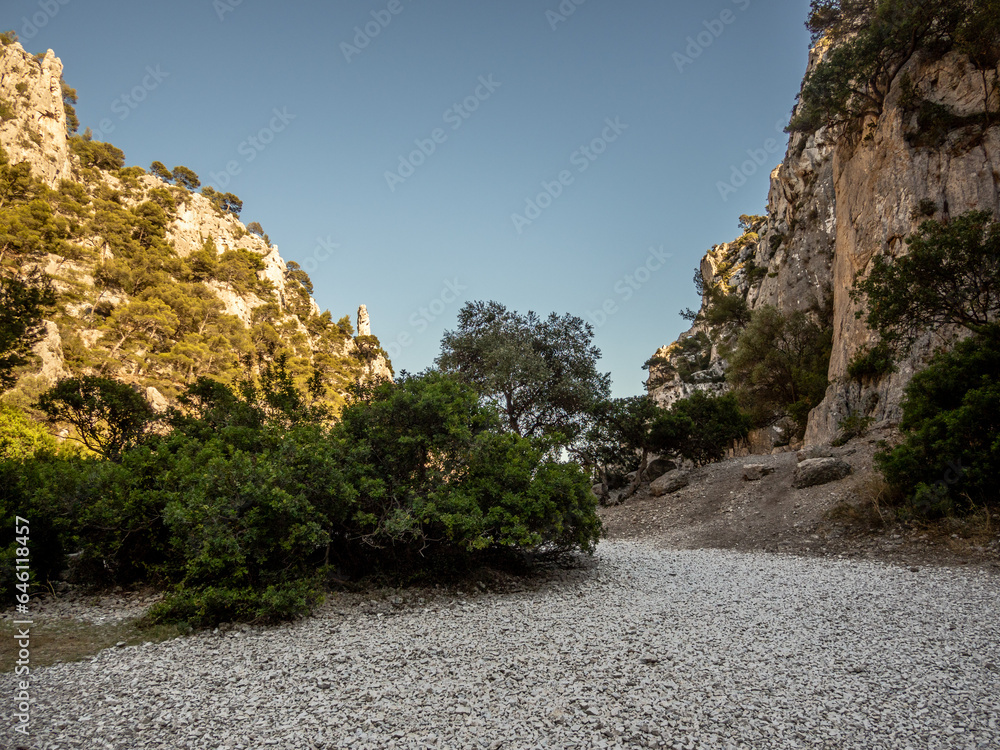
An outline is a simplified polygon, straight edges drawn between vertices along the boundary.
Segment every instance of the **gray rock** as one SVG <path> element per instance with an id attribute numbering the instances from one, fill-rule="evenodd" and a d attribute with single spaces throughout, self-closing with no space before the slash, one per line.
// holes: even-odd
<path id="1" fill-rule="evenodd" d="M 812 446 L 808 446 L 797 452 L 796 456 L 798 463 L 810 459 L 833 457 L 835 455 L 832 449 L 828 447 Z"/>
<path id="2" fill-rule="evenodd" d="M 743 479 L 746 481 L 758 481 L 771 474 L 775 473 L 776 469 L 772 467 L 762 464 L 750 464 L 743 467 Z"/>
<path id="3" fill-rule="evenodd" d="M 663 475 L 651 483 L 650 488 L 650 493 L 656 497 L 674 493 L 689 485 L 690 482 L 688 473 L 681 470 L 675 470 Z"/>
<path id="4" fill-rule="evenodd" d="M 644 475 L 646 480 L 651 482 L 667 473 L 676 469 L 677 465 L 671 460 L 664 458 L 656 458 L 649 462 Z"/>
<path id="5" fill-rule="evenodd" d="M 605 488 L 603 484 L 597 484 L 592 486 L 592 492 L 596 497 L 601 498 L 605 497 Z"/>
<path id="6" fill-rule="evenodd" d="M 825 484 L 843 479 L 852 473 L 851 465 L 840 459 L 830 457 L 807 459 L 798 464 L 796 468 L 792 487 L 803 488 Z"/>

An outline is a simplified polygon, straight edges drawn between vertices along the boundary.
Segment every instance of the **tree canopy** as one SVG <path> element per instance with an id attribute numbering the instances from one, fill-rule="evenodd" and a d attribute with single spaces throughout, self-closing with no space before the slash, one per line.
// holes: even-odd
<path id="1" fill-rule="evenodd" d="M 143 396 L 133 387 L 111 379 L 89 376 L 62 380 L 39 397 L 37 408 L 46 413 L 50 421 L 70 423 L 78 433 L 72 437 L 107 459 L 117 460 L 125 450 L 139 443 L 155 416 L 155 412 Z"/>
<path id="2" fill-rule="evenodd" d="M 882 342 L 897 352 L 907 350 L 924 331 L 954 324 L 977 333 L 1000 318 L 1000 224 L 986 211 L 972 211 L 944 223 L 932 220 L 923 223 L 916 234 L 907 239 L 909 252 L 896 260 L 881 254 L 875 257 L 869 275 L 854 284 L 852 298 L 867 301 L 867 313 L 859 312 L 858 316 L 866 315 L 868 326 L 880 335 Z"/>
<path id="3" fill-rule="evenodd" d="M 544 320 L 532 311 L 523 316 L 495 301 L 466 303 L 459 313 L 457 330 L 445 332 L 437 364 L 442 370 L 456 374 L 464 381 L 473 385 L 484 399 L 496 408 L 506 429 L 520 436 L 561 435 L 570 440 L 581 432 L 594 406 L 610 394 L 610 375 L 599 373 L 596 365 L 602 353 L 592 343 L 594 332 L 592 327 L 576 316 L 551 314 Z"/>
<path id="4" fill-rule="evenodd" d="M 771 425 L 787 415 L 795 421 L 800 432 L 804 432 L 809 411 L 823 399 L 828 383 L 827 374 L 832 348 L 832 330 L 817 323 L 805 311 L 786 315 L 769 305 L 754 310 L 750 324 L 740 336 L 730 357 L 727 378 L 757 426 Z"/>
<path id="5" fill-rule="evenodd" d="M 815 39 L 826 37 L 833 45 L 807 79 L 797 113 L 789 126 L 790 131 L 812 132 L 821 127 L 856 124 L 865 116 L 880 114 L 886 96 L 905 65 L 918 53 L 940 55 L 953 48 L 963 51 L 982 69 L 995 68 L 1000 52 L 1000 3 L 994 0 L 812 0 L 810 18 L 807 24 Z"/>

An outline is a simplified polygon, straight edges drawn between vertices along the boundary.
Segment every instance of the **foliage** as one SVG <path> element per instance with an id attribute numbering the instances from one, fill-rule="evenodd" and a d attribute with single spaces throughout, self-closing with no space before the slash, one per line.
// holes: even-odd
<path id="1" fill-rule="evenodd" d="M 909 253 L 894 260 L 882 255 L 875 256 L 869 276 L 854 283 L 852 298 L 867 302 L 867 324 L 880 335 L 881 341 L 895 353 L 906 352 L 924 331 L 948 325 L 960 326 L 977 333 L 996 321 L 1000 310 L 1000 222 L 993 221 L 989 212 L 971 211 L 944 223 L 931 220 L 923 223 L 915 236 L 908 238 Z"/>
<path id="2" fill-rule="evenodd" d="M 220 213 L 228 213 L 238 218 L 243 208 L 243 201 L 237 196 L 228 192 L 224 193 L 217 191 L 209 185 L 202 189 L 202 193 Z M 176 169 L 185 169 L 180 167 Z M 181 183 L 187 185 L 187 183 Z"/>
<path id="3" fill-rule="evenodd" d="M 27 363 L 31 348 L 43 335 L 44 327 L 42 316 L 47 308 L 54 304 L 55 296 L 48 279 L 38 272 L 23 274 L 0 274 L 0 390 L 8 390 L 17 379 L 16 369 Z"/>
<path id="4" fill-rule="evenodd" d="M 656 452 L 692 460 L 697 466 L 720 460 L 735 443 L 746 438 L 752 425 L 750 417 L 741 408 L 735 395 L 731 393 L 719 396 L 711 396 L 700 390 L 688 397 L 675 402 L 670 409 L 660 414 L 651 427 L 651 439 Z"/>
<path id="5" fill-rule="evenodd" d="M 285 274 L 285 278 L 298 283 L 305 291 L 308 295 L 312 295 L 314 291 L 313 284 L 307 272 L 303 270 L 297 262 L 290 260 L 287 264 L 287 269 Z"/>
<path id="6" fill-rule="evenodd" d="M 421 376 L 402 378 L 398 385 L 385 383 L 359 390 L 357 402 L 347 408 L 333 434 L 342 438 L 351 458 L 344 465 L 350 484 L 355 488 L 358 506 L 356 518 L 368 544 L 403 555 L 413 564 L 417 555 L 442 546 L 470 552 L 493 547 L 592 551 L 601 530 L 595 511 L 595 501 L 585 474 L 574 464 L 560 464 L 546 457 L 552 446 L 547 442 L 498 432 L 496 415 L 480 404 L 476 390 L 452 376 L 431 372 Z"/>
<path id="7" fill-rule="evenodd" d="M 193 192 L 201 186 L 200 180 L 197 174 L 192 170 L 184 166 L 175 166 L 171 174 L 176 184 Z"/>
<path id="8" fill-rule="evenodd" d="M 36 406 L 45 413 L 50 421 L 68 423 L 75 428 L 77 435 L 73 436 L 91 450 L 109 460 L 118 460 L 124 451 L 135 446 L 142 440 L 155 416 L 155 412 L 143 396 L 132 387 L 110 379 L 91 376 L 63 379 L 42 394 Z"/>
<path id="9" fill-rule="evenodd" d="M 880 115 L 886 95 L 906 63 L 918 53 L 940 55 L 957 46 L 960 50 L 976 55 L 977 64 L 995 68 L 997 32 L 995 17 L 998 9 L 995 0 L 960 2 L 952 0 L 813 0 L 809 27 L 815 38 L 827 36 L 833 46 L 807 79 L 797 113 L 788 128 L 793 131 L 813 132 L 821 127 L 858 123 L 865 115 Z"/>
<path id="10" fill-rule="evenodd" d="M 860 382 L 877 380 L 895 371 L 896 369 L 892 352 L 885 344 L 880 342 L 874 345 L 867 345 L 858 350 L 848 365 L 847 370 L 849 377 Z"/>
<path id="11" fill-rule="evenodd" d="M 125 161 L 124 152 L 109 143 L 95 141 L 86 133 L 81 136 L 74 136 L 69 139 L 70 149 L 80 160 L 83 167 L 91 167 L 106 171 L 113 171 L 123 168 Z"/>
<path id="12" fill-rule="evenodd" d="M 832 442 L 833 447 L 839 447 L 844 445 L 852 439 L 863 436 L 874 422 L 874 418 L 857 414 L 851 414 L 838 424 L 838 433 L 836 438 Z"/>
<path id="13" fill-rule="evenodd" d="M 917 514 L 928 516 L 969 513 L 977 506 L 998 504 L 996 480 L 1000 473 L 1000 326 L 994 324 L 982 328 L 980 332 L 962 341 L 951 351 L 938 353 L 925 370 L 916 374 L 907 386 L 901 428 L 905 436 L 903 445 L 876 455 L 876 463 L 889 482 L 903 493 Z"/>
<path id="14" fill-rule="evenodd" d="M 570 440 L 581 432 L 594 405 L 609 395 L 611 376 L 597 372 L 600 349 L 592 345 L 594 329 L 577 316 L 552 314 L 544 320 L 533 312 L 521 316 L 495 301 L 466 303 L 459 313 L 457 330 L 445 332 L 437 364 L 442 370 L 456 374 L 464 381 L 474 386 L 486 403 L 495 407 L 500 414 L 505 428 L 517 435 L 531 437 L 561 433 Z"/>
<path id="15" fill-rule="evenodd" d="M 832 348 L 832 329 L 814 322 L 804 311 L 783 315 L 775 307 L 765 306 L 755 310 L 749 326 L 740 336 L 730 357 L 727 378 L 736 391 L 741 404 L 751 415 L 755 426 L 766 426 L 788 415 L 797 425 L 799 432 L 804 432 L 809 412 L 823 399 L 828 383 L 827 375 Z"/>
<path id="16" fill-rule="evenodd" d="M 4 404 L 0 406 L 0 461 L 21 461 L 31 458 L 40 453 L 55 453 L 59 446 L 53 437 L 39 424 L 26 415 L 23 411 L 12 406 Z"/>
<path id="17" fill-rule="evenodd" d="M 585 467 L 594 469 L 597 478 L 606 486 L 619 485 L 627 474 L 637 470 L 640 474 L 645 470 L 649 455 L 656 449 L 651 437 L 650 428 L 660 410 L 648 395 L 602 401 L 594 410 L 594 419 L 580 444 L 576 447 L 575 454 Z M 641 476 L 637 476 L 627 494 L 631 495 L 638 487 Z"/>
<path id="18" fill-rule="evenodd" d="M 68 552 L 80 552 L 72 567 L 78 582 L 105 585 L 145 582 L 169 586 L 168 598 L 150 614 L 152 620 L 184 620 L 198 626 L 241 619 L 264 621 L 299 616 L 320 598 L 324 573 L 332 565 L 349 575 L 418 573 L 441 559 L 465 559 L 490 550 L 592 551 L 601 531 L 595 501 L 580 467 L 551 460 L 551 443 L 499 432 L 496 416 L 480 404 L 477 392 L 454 378 L 436 373 L 358 388 L 340 423 L 327 427 L 325 411 L 314 409 L 315 394 L 296 389 L 283 361 L 234 387 L 203 378 L 190 386 L 162 432 L 120 450 L 117 461 L 43 456 L 20 464 L 0 463 L 0 519 L 4 524 L 0 557 L 11 556 L 8 517 L 15 512 L 32 517 L 33 569 L 39 583 L 60 575 Z M 95 401 L 86 425 L 98 422 L 104 406 Z"/>
<path id="19" fill-rule="evenodd" d="M 169 183 L 173 182 L 174 177 L 170 170 L 160 161 L 153 161 L 149 170 L 152 175 L 164 181 Z"/>
<path id="20" fill-rule="evenodd" d="M 78 131 L 80 123 L 75 109 L 78 99 L 76 90 L 71 87 L 63 80 L 60 81 L 68 134 L 72 135 Z"/>
<path id="21" fill-rule="evenodd" d="M 15 30 L 9 30 L 4 32 L 0 33 L 0 43 L 4 46 L 8 46 L 13 44 L 18 41 L 18 36 Z"/>

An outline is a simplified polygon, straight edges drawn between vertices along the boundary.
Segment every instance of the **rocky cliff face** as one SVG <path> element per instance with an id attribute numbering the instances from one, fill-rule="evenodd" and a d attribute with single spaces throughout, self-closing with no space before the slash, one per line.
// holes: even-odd
<path id="1" fill-rule="evenodd" d="M 96 169 L 83 164 L 67 132 L 61 64 L 50 49 L 44 56 L 31 56 L 17 43 L 0 46 L 0 143 L 10 164 L 28 163 L 38 186 L 26 200 L 41 198 L 49 203 L 60 234 L 59 250 L 35 260 L 52 278 L 61 300 L 45 326 L 45 338 L 34 348 L 39 361 L 25 372 L 9 398 L 26 402 L 59 377 L 88 373 L 111 374 L 144 387 L 153 400 L 162 403 L 198 374 L 231 379 L 236 376 L 239 355 L 255 353 L 265 358 L 285 352 L 298 378 L 318 368 L 332 387 L 334 402 L 350 380 L 391 377 L 391 365 L 368 327 L 362 349 L 353 338 L 348 316 L 337 323 L 313 301 L 309 279 L 294 263 L 290 267 L 271 244 L 204 195 L 175 186 L 138 169 Z M 137 240 L 143 210 L 156 221 L 154 205 L 162 207 L 166 221 L 160 243 Z M 158 265 L 155 278 L 143 283 L 112 282 L 108 269 L 118 263 L 117 277 L 140 275 L 152 261 Z M 193 304 L 202 318 L 187 325 Z"/>
<path id="2" fill-rule="evenodd" d="M 0 121 L 0 140 L 12 163 L 27 162 L 31 164 L 33 173 L 51 187 L 56 186 L 60 179 L 70 179 L 72 174 L 71 154 L 66 135 L 66 114 L 63 100 L 62 83 L 63 65 L 51 50 L 36 58 L 27 53 L 16 43 L 0 48 L 0 101 L 5 102 L 7 113 Z"/>
<path id="3" fill-rule="evenodd" d="M 772 173 L 766 216 L 760 217 L 741 239 L 711 249 L 700 267 L 707 286 L 725 277 L 731 289 L 744 296 L 751 310 L 770 304 L 785 312 L 821 308 L 832 297 L 833 352 L 829 370 L 830 385 L 824 400 L 810 415 L 805 443 L 824 444 L 836 438 L 840 421 L 853 414 L 872 417 L 879 427 L 898 423 L 904 386 L 934 350 L 950 338 L 949 332 L 929 332 L 895 374 L 872 382 L 854 382 L 847 374 L 848 365 L 859 349 L 874 340 L 849 293 L 856 279 L 867 273 L 876 254 L 896 256 L 906 251 L 905 239 L 927 218 L 945 219 L 972 209 L 985 209 L 1000 214 L 1000 128 L 960 127 L 962 116 L 984 111 L 982 76 L 961 56 L 955 53 L 934 62 L 913 58 L 890 91 L 881 116 L 867 124 L 870 136 L 861 140 L 839 137 L 825 129 L 813 134 L 792 134 L 784 160 Z M 701 322 L 680 337 L 679 341 L 658 351 L 650 365 L 650 394 L 664 406 L 698 388 L 719 390 L 724 365 L 717 344 L 733 334 Z M 678 361 L 684 359 L 684 344 L 701 333 L 712 342 L 706 368 L 681 378 L 676 375 Z M 952 124 L 932 134 L 921 131 L 912 102 L 921 99 L 947 106 L 953 115 Z M 814 51 L 810 70 L 823 52 Z"/>

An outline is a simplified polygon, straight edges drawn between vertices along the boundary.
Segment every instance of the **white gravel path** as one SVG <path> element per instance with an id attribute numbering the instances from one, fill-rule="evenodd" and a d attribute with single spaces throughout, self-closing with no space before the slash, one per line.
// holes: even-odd
<path id="1" fill-rule="evenodd" d="M 61 748 L 179 750 L 190 748 L 585 748 L 630 747 L 709 748 L 1000 748 L 1000 576 L 974 570 L 896 568 L 864 563 L 712 551 L 666 551 L 626 542 L 603 542 L 594 569 L 567 573 L 538 591 L 453 598 L 379 614 L 333 604 L 312 618 L 289 626 L 184 638 L 154 645 L 107 650 L 91 661 L 58 665 L 33 674 L 34 725 L 28 749 Z M 13 675 L 0 675 L 0 695 L 13 694 Z M 5 700 L 0 715 L 8 732 L 11 700 Z"/>

